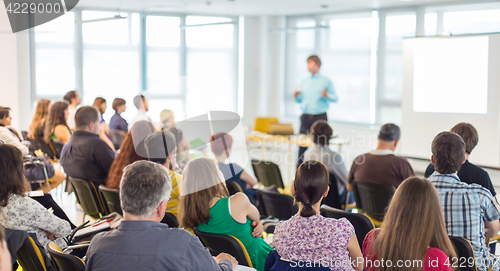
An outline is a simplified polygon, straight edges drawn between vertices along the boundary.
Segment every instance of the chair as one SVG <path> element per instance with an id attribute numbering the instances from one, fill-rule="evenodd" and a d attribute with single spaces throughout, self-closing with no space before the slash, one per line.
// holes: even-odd
<path id="1" fill-rule="evenodd" d="M 298 270 L 307 271 L 330 271 L 331 269 L 327 267 L 321 266 L 318 262 L 318 265 L 309 267 L 304 266 L 302 267 L 298 266 L 298 261 L 288 261 L 281 258 L 277 251 L 273 249 L 267 258 L 265 264 L 264 271 L 300 271 Z M 313 264 L 315 263 L 310 263 Z"/>
<path id="2" fill-rule="evenodd" d="M 237 193 L 238 192 L 243 192 L 243 191 L 240 185 L 235 181 L 226 181 L 226 186 L 228 190 L 230 195 L 233 195 Z"/>
<path id="3" fill-rule="evenodd" d="M 123 215 L 122 209 L 120 203 L 119 190 L 115 189 L 108 188 L 100 184 L 99 189 L 100 194 L 101 193 L 102 197 L 106 203 L 107 209 L 110 213 L 115 212 L 120 213 L 118 214 Z"/>
<path id="4" fill-rule="evenodd" d="M 250 257 L 245 247 L 241 241 L 237 238 L 232 236 L 219 234 L 205 233 L 194 229 L 195 234 L 199 237 L 202 243 L 211 250 L 213 257 L 220 253 L 227 253 L 235 257 L 239 264 L 251 267 L 253 267 Z"/>
<path id="5" fill-rule="evenodd" d="M 381 225 L 383 218 L 385 214 L 386 208 L 389 204 L 390 200 L 395 192 L 394 186 L 365 182 L 355 181 L 352 184 L 354 197 L 356 202 L 357 208 L 362 209 L 365 214 L 372 220 L 377 227 Z"/>
<path id="6" fill-rule="evenodd" d="M 112 142 L 116 150 L 120 149 L 121 146 L 126 136 L 125 132 L 121 130 L 113 129 L 112 129 L 108 132 L 110 133 L 109 135 Z"/>
<path id="7" fill-rule="evenodd" d="M 279 122 L 277 118 L 271 117 L 259 117 L 255 119 L 254 127 L 254 131 L 256 131 L 264 133 L 269 133 L 270 131 L 270 123 L 277 123 Z"/>
<path id="8" fill-rule="evenodd" d="M 341 209 L 342 207 L 342 202 L 341 204 L 337 183 L 337 179 L 335 175 L 331 173 L 329 173 L 329 181 L 330 179 L 329 185 L 330 189 L 328 194 L 327 197 L 323 198 L 321 205 L 325 204 L 329 206 L 334 208 Z"/>
<path id="9" fill-rule="evenodd" d="M 43 256 L 44 251 L 39 248 L 34 239 L 29 235 L 24 241 L 24 242 L 20 249 L 16 252 L 16 257 L 19 264 L 23 270 L 34 271 L 44 271 L 48 270 L 46 263 Z"/>
<path id="10" fill-rule="evenodd" d="M 346 218 L 354 227 L 356 235 L 360 247 L 362 250 L 364 239 L 368 232 L 372 230 L 375 227 L 371 220 L 366 216 L 362 214 L 353 213 L 347 212 L 337 209 L 324 205 L 322 205 L 320 211 L 322 216 L 326 217 L 338 219 L 342 218 Z"/>
<path id="11" fill-rule="evenodd" d="M 75 192 L 76 198 L 82 209 L 85 214 L 91 217 L 95 218 L 99 218 L 104 215 L 109 214 L 98 191 L 95 186 L 92 182 L 79 179 L 72 178 L 68 178 L 69 181 Z"/>
<path id="12" fill-rule="evenodd" d="M 162 223 L 166 224 L 170 227 L 172 228 L 176 228 L 179 227 L 179 223 L 177 217 L 173 214 L 169 212 L 166 212 L 164 217 L 161 222 Z"/>
<path id="13" fill-rule="evenodd" d="M 62 150 L 64 143 L 57 141 L 51 141 L 51 142 L 47 144 L 44 140 L 43 138 L 39 138 L 35 139 L 31 140 L 32 147 L 35 151 L 39 149 L 44 153 L 51 159 L 55 161 L 57 161 L 60 159 Z"/>
<path id="14" fill-rule="evenodd" d="M 260 183 L 262 183 L 266 188 L 272 185 L 276 185 L 279 188 L 284 188 L 281 173 L 279 167 L 275 163 L 268 161 L 263 161 L 252 159 L 252 165 L 255 175 Z"/>
<path id="15" fill-rule="evenodd" d="M 69 254 L 65 254 L 54 242 L 51 242 L 47 245 L 47 249 L 49 254 L 57 265 L 60 271 L 85 271 L 85 264 L 83 260 L 75 256 Z"/>
<path id="16" fill-rule="evenodd" d="M 474 264 L 470 265 L 468 260 L 467 260 L 466 264 L 463 264 L 466 266 L 461 265 L 461 260 L 457 265 L 459 266 L 459 270 L 462 271 L 477 271 L 477 268 L 473 248 L 470 242 L 466 239 L 462 237 L 459 237 L 449 236 L 450 240 L 452 243 L 454 247 L 457 254 L 457 259 L 469 259 L 473 258 L 474 260 Z M 450 260 L 450 264 L 453 264 L 453 261 Z"/>
<path id="17" fill-rule="evenodd" d="M 294 201 L 293 197 L 273 191 L 261 190 L 257 190 L 258 198 L 262 200 L 263 208 L 265 209 L 265 213 L 268 215 L 281 220 L 286 220 L 295 215 L 298 211 L 297 205 L 294 205 Z"/>

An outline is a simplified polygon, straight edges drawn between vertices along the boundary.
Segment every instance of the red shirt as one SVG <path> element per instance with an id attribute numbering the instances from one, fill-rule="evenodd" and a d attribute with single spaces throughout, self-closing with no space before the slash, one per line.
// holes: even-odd
<path id="1" fill-rule="evenodd" d="M 423 271 L 451 271 L 451 264 L 453 264 L 453 261 L 448 259 L 448 257 L 442 250 L 435 248 L 428 248 L 424 259 L 424 263 L 421 263 L 420 266 L 423 266 Z M 363 256 L 365 260 L 365 271 L 375 271 L 378 269 L 376 267 L 383 263 L 387 266 L 388 262 L 386 261 L 382 261 L 377 259 L 377 253 L 370 253 L 373 242 L 373 235 L 376 235 L 380 229 L 374 229 L 366 235 L 363 244 Z M 404 269 L 405 265 L 405 262 L 401 261 L 399 262 L 392 262 L 392 266 L 396 266 Z"/>

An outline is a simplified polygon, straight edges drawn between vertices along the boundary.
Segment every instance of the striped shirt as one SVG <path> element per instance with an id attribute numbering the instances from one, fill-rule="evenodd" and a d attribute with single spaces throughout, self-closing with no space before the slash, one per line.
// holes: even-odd
<path id="1" fill-rule="evenodd" d="M 476 184 L 469 184 L 461 182 L 457 174 L 440 174 L 436 172 L 429 177 L 429 179 L 437 189 L 442 207 L 447 231 L 449 236 L 463 237 L 470 241 L 473 247 L 478 267 L 480 271 L 489 269 L 481 263 L 494 257 L 489 251 L 485 243 L 485 225 L 484 221 L 492 221 L 500 219 L 500 212 L 490 191 Z M 498 270 L 498 264 L 492 270 Z"/>
<path id="2" fill-rule="evenodd" d="M 169 176 L 172 182 L 172 190 L 170 198 L 167 203 L 166 209 L 166 213 L 167 212 L 173 213 L 176 216 L 178 216 L 179 194 L 180 196 L 180 185 L 182 177 L 182 175 L 176 173 L 170 170 L 168 170 L 169 172 Z"/>

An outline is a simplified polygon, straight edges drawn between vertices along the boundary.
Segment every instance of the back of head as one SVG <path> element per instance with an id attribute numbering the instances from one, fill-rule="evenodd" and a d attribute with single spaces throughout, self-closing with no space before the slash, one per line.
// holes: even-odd
<path id="1" fill-rule="evenodd" d="M 212 150 L 215 155 L 220 155 L 231 149 L 233 143 L 233 139 L 229 134 L 223 133 L 218 133 L 212 136 L 210 141 L 211 147 Z"/>
<path id="2" fill-rule="evenodd" d="M 75 130 L 86 130 L 88 126 L 92 123 L 96 123 L 100 121 L 100 117 L 99 114 L 98 109 L 92 106 L 84 106 L 79 108 L 76 112 L 75 117 Z"/>
<path id="3" fill-rule="evenodd" d="M 165 131 L 159 131 L 152 134 L 147 137 L 144 142 L 147 154 L 148 160 L 164 165 L 167 159 L 176 149 L 176 143 L 174 135 L 171 132 L 163 130 Z"/>
<path id="4" fill-rule="evenodd" d="M 322 120 L 317 120 L 319 121 L 314 122 L 311 128 L 312 138 L 312 139 L 314 143 L 322 146 L 327 145 L 329 144 L 329 140 L 332 138 L 333 132 L 332 128 L 328 124 L 326 121 Z"/>
<path id="5" fill-rule="evenodd" d="M 65 110 L 67 110 L 68 106 L 68 104 L 64 102 L 55 102 L 50 108 L 45 127 L 44 135 L 44 139 L 48 144 L 50 141 L 50 139 L 53 133 L 56 126 L 61 125 L 66 126 L 69 130 L 69 128 L 67 124 Z"/>
<path id="6" fill-rule="evenodd" d="M 163 128 L 168 128 L 174 125 L 174 112 L 171 110 L 162 110 L 160 114 L 160 120 L 162 129 Z"/>
<path id="7" fill-rule="evenodd" d="M 27 183 L 24 176 L 23 165 L 23 160 L 22 153 L 17 147 L 4 143 L 0 143 L 0 206 L 6 206 L 8 203 L 9 197 L 14 194 L 24 196 L 27 187 Z"/>
<path id="8" fill-rule="evenodd" d="M 466 147 L 466 153 L 470 155 L 472 151 L 478 143 L 479 138 L 478 137 L 478 133 L 474 126 L 472 124 L 468 123 L 460 123 L 456 125 L 450 130 L 450 131 L 455 133 L 461 136 L 465 143 Z"/>
<path id="9" fill-rule="evenodd" d="M 114 111 L 118 111 L 118 107 L 119 107 L 126 104 L 126 101 L 124 99 L 120 98 L 116 98 L 113 100 L 112 107 Z"/>
<path id="10" fill-rule="evenodd" d="M 28 138 L 34 139 L 37 138 L 37 130 L 41 124 L 41 122 L 47 118 L 49 113 L 49 106 L 51 102 L 48 100 L 44 99 L 40 99 L 37 103 L 37 104 L 33 118 L 29 128 Z"/>
<path id="11" fill-rule="evenodd" d="M 132 215 L 146 219 L 150 217 L 158 207 L 162 201 L 168 201 L 172 190 L 172 187 L 168 172 L 164 167 L 155 163 L 147 161 L 138 161 L 126 167 L 125 167 L 120 185 L 120 201 L 123 211 Z"/>
<path id="12" fill-rule="evenodd" d="M 390 123 L 382 126 L 379 132 L 378 139 L 383 141 L 390 142 L 400 139 L 401 135 L 400 127 L 395 124 Z"/>
<path id="13" fill-rule="evenodd" d="M 138 109 L 142 109 L 140 108 L 144 106 L 143 105 L 145 97 L 146 96 L 141 95 L 137 95 L 136 97 L 135 95 L 133 102 L 134 102 L 134 106 Z"/>
<path id="14" fill-rule="evenodd" d="M 430 181 L 426 179 L 417 177 L 410 177 L 399 186 L 389 204 L 380 233 L 376 237 L 373 247 L 373 253 L 377 253 L 378 259 L 392 260 L 395 264 L 397 260 L 409 260 L 413 262 L 415 260 L 423 260 L 429 246 L 443 250 L 450 259 L 455 255 L 454 249 L 448 237 L 446 230 L 440 202 L 437 191 Z M 407 270 L 422 270 L 422 266 L 412 266 Z M 391 269 L 386 266 L 379 270 L 387 270 Z"/>
<path id="15" fill-rule="evenodd" d="M 310 217 L 316 214 L 312 206 L 321 200 L 329 185 L 329 173 L 325 166 L 320 161 L 310 160 L 302 163 L 296 171 L 295 180 L 293 184 L 296 201 L 302 203 L 304 207 L 299 214 L 303 217 Z"/>
<path id="16" fill-rule="evenodd" d="M 464 161 L 465 157 L 465 143 L 461 137 L 457 134 L 452 132 L 441 132 L 433 139 L 431 149 L 434 160 L 435 171 L 442 174 L 451 174 L 457 172 L 460 168 Z"/>
<path id="17" fill-rule="evenodd" d="M 321 59 L 316 55 L 312 55 L 308 57 L 307 61 L 314 61 L 320 68 L 321 66 Z"/>
<path id="18" fill-rule="evenodd" d="M 206 223 L 210 217 L 210 201 L 215 197 L 228 197 L 229 193 L 224 182 L 224 178 L 217 165 L 217 161 L 213 159 L 203 158 L 197 158 L 190 161 L 183 170 L 183 177 L 181 189 L 181 197 L 179 209 L 179 221 L 182 227 L 189 228 L 195 227 L 200 224 Z"/>
<path id="19" fill-rule="evenodd" d="M 0 119 L 4 119 L 4 118 L 9 116 L 10 114 L 10 112 L 11 108 L 7 107 L 0 106 Z"/>
<path id="20" fill-rule="evenodd" d="M 75 99 L 76 97 L 76 92 L 77 94 L 76 90 L 72 90 L 72 91 L 67 92 L 64 97 L 64 100 L 68 102 L 68 104 L 71 104 L 71 99 Z"/>
<path id="21" fill-rule="evenodd" d="M 106 99 L 105 99 L 101 97 L 97 97 L 94 101 L 93 106 L 97 108 L 101 114 L 104 114 L 103 109 L 102 111 L 101 105 L 104 103 L 106 103 Z"/>

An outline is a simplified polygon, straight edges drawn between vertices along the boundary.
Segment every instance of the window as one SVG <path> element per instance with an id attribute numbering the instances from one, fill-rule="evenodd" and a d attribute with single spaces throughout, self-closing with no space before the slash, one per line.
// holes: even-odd
<path id="1" fill-rule="evenodd" d="M 443 16 L 443 25 L 444 32 L 454 35 L 464 34 L 483 33 L 500 32 L 500 6 L 498 9 L 490 10 L 463 11 L 455 12 L 445 12 Z"/>

